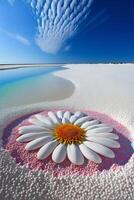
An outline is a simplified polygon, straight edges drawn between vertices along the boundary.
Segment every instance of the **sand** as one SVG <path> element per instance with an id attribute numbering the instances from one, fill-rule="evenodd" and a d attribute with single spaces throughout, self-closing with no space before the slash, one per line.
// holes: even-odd
<path id="1" fill-rule="evenodd" d="M 51 109 L 70 108 L 78 110 L 91 110 L 108 115 L 108 116 L 117 121 L 126 127 L 130 133 L 131 138 L 133 138 L 134 122 L 134 103 L 133 105 L 134 95 L 133 89 L 134 81 L 133 76 L 134 72 L 134 68 L 133 64 L 97 64 L 93 65 L 83 64 L 77 65 L 66 65 L 67 70 L 60 71 L 53 73 L 56 77 L 63 78 L 69 81 L 73 84 L 74 89 L 71 95 L 64 99 L 59 99 L 55 101 L 48 101 L 27 105 L 5 109 L 1 109 L 0 120 L 0 132 L 2 136 L 3 130 L 7 125 L 7 124 L 19 117 L 26 114 L 45 109 Z M 95 174 L 89 177 L 77 176 L 71 176 L 56 178 L 50 176 L 52 174 L 40 172 L 34 172 L 24 167 L 16 165 L 14 161 L 5 150 L 1 150 L 0 167 L 0 174 L 2 185 L 0 192 L 0 196 L 3 200 L 8 199 L 22 199 L 26 200 L 35 199 L 55 199 L 59 200 L 66 199 L 89 199 L 97 200 L 101 199 L 120 200 L 133 199 L 134 195 L 134 174 L 133 170 L 134 166 L 134 156 L 132 156 L 127 163 L 116 171 L 109 170 L 101 172 L 101 174 Z M 63 87 L 60 93 L 64 92 Z"/>

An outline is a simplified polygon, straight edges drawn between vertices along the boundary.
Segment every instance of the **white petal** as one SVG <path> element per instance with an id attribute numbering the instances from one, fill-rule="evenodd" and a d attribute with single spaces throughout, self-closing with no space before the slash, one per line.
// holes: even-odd
<path id="1" fill-rule="evenodd" d="M 70 122 L 73 123 L 78 119 L 80 118 L 74 115 L 73 114 L 70 118 Z"/>
<path id="2" fill-rule="evenodd" d="M 48 157 L 52 152 L 58 144 L 59 143 L 55 140 L 51 141 L 46 144 L 42 147 L 40 149 L 37 154 L 37 158 L 40 160 L 42 160 Z"/>
<path id="3" fill-rule="evenodd" d="M 74 117 L 75 116 L 79 118 L 84 116 L 85 114 L 82 112 L 78 111 L 74 113 Z"/>
<path id="4" fill-rule="evenodd" d="M 45 124 L 41 121 L 35 118 L 30 118 L 28 121 L 31 123 L 44 128 L 45 130 L 49 130 L 49 128 L 47 128 Z"/>
<path id="5" fill-rule="evenodd" d="M 54 150 L 52 154 L 52 158 L 54 162 L 59 163 L 63 162 L 65 160 L 66 156 L 66 145 L 64 144 L 59 144 Z"/>
<path id="6" fill-rule="evenodd" d="M 114 152 L 110 149 L 100 144 L 95 143 L 87 141 L 84 142 L 84 143 L 87 147 L 100 154 L 106 157 L 110 158 L 114 158 L 115 156 Z"/>
<path id="7" fill-rule="evenodd" d="M 70 121 L 66 118 L 62 118 L 62 124 L 70 123 Z"/>
<path id="8" fill-rule="evenodd" d="M 119 136 L 113 133 L 86 133 L 87 138 L 89 139 L 91 137 L 89 136 L 100 137 L 112 139 L 116 139 L 115 140 L 119 139 Z"/>
<path id="9" fill-rule="evenodd" d="M 44 145 L 50 141 L 51 139 L 52 141 L 52 137 L 50 136 L 44 136 L 46 137 L 41 137 L 34 140 L 28 143 L 25 147 L 26 150 L 34 150 Z"/>
<path id="10" fill-rule="evenodd" d="M 45 128 L 34 125 L 29 125 L 25 126 L 18 127 L 20 128 L 18 129 L 20 134 L 24 134 L 32 132 L 42 132 L 45 130 L 43 129 Z"/>
<path id="11" fill-rule="evenodd" d="M 89 126 L 88 128 L 87 126 L 87 130 L 89 130 L 99 128 L 110 128 L 110 130 L 113 130 L 113 128 L 107 124 L 101 123 L 98 124 Z"/>
<path id="12" fill-rule="evenodd" d="M 40 137 L 47 136 L 51 136 L 50 133 L 40 132 L 35 132 L 37 133 L 32 133 L 24 134 L 17 138 L 16 141 L 19 142 L 25 142 L 33 140 Z"/>
<path id="13" fill-rule="evenodd" d="M 99 121 L 97 120 L 92 120 L 90 121 L 84 122 L 81 126 L 81 128 L 85 129 L 91 126 L 91 125 L 95 125 L 99 123 Z"/>
<path id="14" fill-rule="evenodd" d="M 76 125 L 80 126 L 85 122 L 90 120 L 89 116 L 84 116 L 86 117 L 82 117 L 78 119 L 74 122 L 74 125 Z"/>
<path id="15" fill-rule="evenodd" d="M 56 113 L 58 118 L 61 119 L 63 118 L 64 111 L 57 111 L 57 113 Z"/>
<path id="16" fill-rule="evenodd" d="M 58 118 L 56 114 L 50 111 L 49 113 L 48 111 L 48 115 L 54 123 L 55 124 L 60 124 L 61 122 L 59 118 Z"/>
<path id="17" fill-rule="evenodd" d="M 54 126 L 54 124 L 49 117 L 46 117 L 42 115 L 38 114 L 34 116 L 39 120 L 44 123 L 45 127 L 48 128 L 52 129 Z"/>
<path id="18" fill-rule="evenodd" d="M 120 144 L 118 142 L 111 139 L 100 137 L 88 137 L 88 140 L 94 142 L 94 143 L 98 143 L 104 145 L 108 147 L 115 148 L 119 148 L 120 146 Z"/>
<path id="19" fill-rule="evenodd" d="M 71 116 L 71 112 L 67 111 L 66 111 L 63 116 L 63 118 L 65 118 L 69 120 Z"/>
<path id="20" fill-rule="evenodd" d="M 87 132 L 88 133 L 92 133 L 90 132 L 94 133 L 98 133 L 107 132 L 112 132 L 113 130 L 113 128 L 108 126 L 103 126 L 105 127 L 96 127 L 92 129 L 88 129 Z"/>
<path id="21" fill-rule="evenodd" d="M 95 152 L 90 149 L 85 145 L 84 144 L 80 144 L 79 147 L 82 153 L 87 159 L 92 161 L 96 163 L 101 163 L 102 161 L 101 157 L 95 153 Z"/>
<path id="22" fill-rule="evenodd" d="M 68 145 L 67 148 L 67 153 L 69 160 L 73 163 L 77 165 L 82 165 L 84 162 L 84 158 L 78 146 L 74 144 L 70 144 L 72 145 Z"/>

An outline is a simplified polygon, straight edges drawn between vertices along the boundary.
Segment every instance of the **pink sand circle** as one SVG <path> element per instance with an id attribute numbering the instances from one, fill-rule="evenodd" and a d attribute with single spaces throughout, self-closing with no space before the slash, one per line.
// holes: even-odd
<path id="1" fill-rule="evenodd" d="M 93 162 L 85 159 L 84 165 L 80 166 L 75 165 L 73 164 L 66 158 L 62 163 L 58 164 L 54 163 L 51 158 L 51 154 L 46 160 L 40 161 L 36 158 L 37 150 L 31 151 L 30 152 L 26 150 L 25 149 L 25 143 L 20 143 L 16 142 L 16 138 L 19 136 L 18 132 L 18 128 L 23 125 L 29 125 L 28 118 L 36 113 L 32 113 L 28 115 L 23 116 L 10 123 L 5 129 L 3 135 L 4 147 L 9 153 L 12 157 L 16 159 L 16 163 L 27 167 L 32 170 L 42 170 L 45 172 L 49 172 L 54 176 L 72 175 L 75 174 L 87 176 L 91 176 L 92 174 L 96 172 L 101 173 L 101 171 L 106 170 L 112 169 L 115 170 L 121 166 L 126 164 L 130 158 L 133 152 L 130 139 L 129 138 L 129 131 L 122 125 L 108 116 L 104 114 L 92 111 L 82 111 L 85 113 L 89 115 L 94 119 L 97 119 L 102 122 L 110 125 L 114 128 L 114 132 L 119 135 L 119 142 L 121 146 L 119 149 L 111 149 L 113 150 L 115 154 L 115 158 L 113 159 L 106 158 L 102 156 L 101 155 L 103 162 L 100 164 L 96 164 Z M 47 115 L 48 111 L 51 111 L 49 110 L 46 110 L 41 112 L 42 116 L 43 115 Z M 58 111 L 56 110 L 51 110 L 52 111 Z M 35 112 L 37 113 L 35 114 L 40 113 L 40 112 Z M 75 110 L 71 110 L 72 112 Z"/>

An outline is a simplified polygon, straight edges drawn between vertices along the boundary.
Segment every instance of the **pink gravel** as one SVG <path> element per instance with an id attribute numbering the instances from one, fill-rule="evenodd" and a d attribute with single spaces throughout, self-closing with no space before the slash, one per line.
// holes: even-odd
<path id="1" fill-rule="evenodd" d="M 129 131 L 122 125 L 116 121 L 107 116 L 107 115 L 91 111 L 82 111 L 91 116 L 95 119 L 97 119 L 114 127 L 114 132 L 119 135 L 119 143 L 121 144 L 121 148 L 117 149 L 113 149 L 116 155 L 114 159 L 112 159 L 106 158 L 102 156 L 103 162 L 100 164 L 96 164 L 93 162 L 85 159 L 85 161 L 84 165 L 80 166 L 73 165 L 67 158 L 63 163 L 59 164 L 54 163 L 51 158 L 51 156 L 50 156 L 46 159 L 42 161 L 37 160 L 36 155 L 37 154 L 37 150 L 29 152 L 25 150 L 25 144 L 16 142 L 16 138 L 18 137 L 18 127 L 23 125 L 30 124 L 27 120 L 29 116 L 31 116 L 36 113 L 29 114 L 31 115 L 26 115 L 14 121 L 7 126 L 4 131 L 3 138 L 4 143 L 4 147 L 9 153 L 12 157 L 16 159 L 16 163 L 22 165 L 26 165 L 29 169 L 34 170 L 39 170 L 48 171 L 53 174 L 52 175 L 56 176 L 71 175 L 75 174 L 87 176 L 91 176 L 95 172 L 101 173 L 101 171 L 106 170 L 112 169 L 115 170 L 121 166 L 126 164 L 130 158 L 132 154 L 132 152 L 131 141 L 127 138 L 129 138 Z M 42 112 L 43 115 L 46 115 L 49 110 L 47 110 Z M 55 111 L 57 110 L 52 110 Z"/>

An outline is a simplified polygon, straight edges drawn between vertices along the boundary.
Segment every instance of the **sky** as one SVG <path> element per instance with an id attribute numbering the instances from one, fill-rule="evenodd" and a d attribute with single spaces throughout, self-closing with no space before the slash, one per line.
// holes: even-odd
<path id="1" fill-rule="evenodd" d="M 123 62 L 134 62 L 134 0 L 0 0 L 0 64 L 7 63 L 76 63 Z"/>

